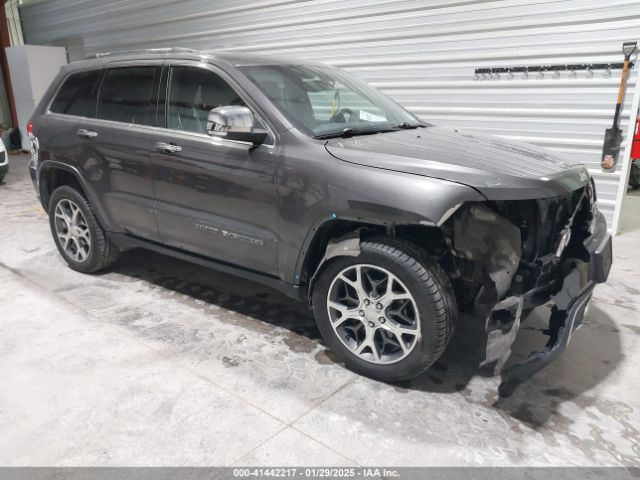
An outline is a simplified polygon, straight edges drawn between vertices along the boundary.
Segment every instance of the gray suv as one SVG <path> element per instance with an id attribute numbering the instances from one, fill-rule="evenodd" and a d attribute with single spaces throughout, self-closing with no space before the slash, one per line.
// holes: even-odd
<path id="1" fill-rule="evenodd" d="M 342 70 L 326 65 L 253 56 L 196 52 L 182 48 L 99 55 L 64 67 L 43 98 L 29 126 L 32 145 L 31 174 L 38 196 L 49 217 L 53 238 L 63 258 L 73 270 L 89 273 L 107 268 L 123 250 L 143 247 L 261 282 L 310 304 L 325 342 L 354 371 L 384 381 L 407 380 L 421 373 L 441 357 L 453 332 L 458 312 L 466 312 L 487 326 L 485 366 L 503 375 L 500 393 L 505 396 L 560 354 L 584 316 L 595 284 L 606 280 L 611 264 L 611 240 L 597 207 L 594 184 L 583 165 L 566 163 L 549 152 L 534 147 L 426 124 L 384 95 Z M 504 368 L 520 325 L 531 308 L 552 301 L 546 349 L 531 356 L 527 362 Z"/>

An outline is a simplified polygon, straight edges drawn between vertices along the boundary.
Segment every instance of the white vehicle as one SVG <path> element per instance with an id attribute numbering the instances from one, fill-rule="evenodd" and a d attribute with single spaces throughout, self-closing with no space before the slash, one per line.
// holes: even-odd
<path id="1" fill-rule="evenodd" d="M 3 182 L 4 178 L 7 173 L 9 169 L 8 154 L 6 150 L 5 145 L 0 138 L 0 184 Z"/>

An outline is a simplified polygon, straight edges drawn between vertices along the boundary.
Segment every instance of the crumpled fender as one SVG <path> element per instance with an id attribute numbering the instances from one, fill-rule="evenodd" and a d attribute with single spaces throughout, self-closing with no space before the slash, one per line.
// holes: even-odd
<path id="1" fill-rule="evenodd" d="M 454 223 L 454 247 L 458 254 L 475 261 L 483 266 L 485 273 L 485 277 L 480 291 L 474 303 L 474 314 L 479 317 L 486 317 L 498 302 L 502 300 L 508 291 L 518 268 L 521 256 L 521 232 L 516 226 L 484 204 L 474 204 L 461 211 Z"/>

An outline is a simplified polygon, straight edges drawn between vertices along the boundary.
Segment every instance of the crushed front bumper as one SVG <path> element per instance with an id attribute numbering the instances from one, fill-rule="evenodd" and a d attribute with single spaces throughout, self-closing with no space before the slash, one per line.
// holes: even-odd
<path id="1" fill-rule="evenodd" d="M 550 296 L 553 305 L 549 322 L 549 327 L 545 334 L 549 336 L 545 349 L 531 354 L 525 363 L 514 365 L 507 369 L 503 368 L 511 353 L 511 347 L 517 336 L 523 310 L 529 305 L 532 297 L 540 296 L 540 291 L 531 291 L 520 295 L 507 297 L 494 306 L 488 318 L 486 327 L 488 335 L 486 357 L 482 365 L 493 365 L 503 378 L 498 393 L 503 397 L 509 397 L 519 385 L 530 378 L 558 357 L 567 346 L 575 329 L 580 326 L 588 306 L 595 285 L 606 281 L 612 264 L 612 239 L 606 228 L 606 223 L 602 214 L 596 210 L 593 219 L 591 233 L 582 243 L 584 247 L 582 258 L 567 258 L 562 265 L 563 276 L 559 279 L 558 286 Z"/>

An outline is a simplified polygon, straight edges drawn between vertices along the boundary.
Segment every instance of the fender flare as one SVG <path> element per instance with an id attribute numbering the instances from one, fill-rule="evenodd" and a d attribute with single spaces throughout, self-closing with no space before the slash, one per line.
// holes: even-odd
<path id="1" fill-rule="evenodd" d="M 84 178 L 76 167 L 60 162 L 52 160 L 44 160 L 38 166 L 38 186 L 42 207 L 48 212 L 50 197 L 45 190 L 46 184 L 43 180 L 47 171 L 55 169 L 67 171 L 73 175 L 82 188 L 93 209 L 100 224 L 105 230 L 109 231 L 110 224 L 107 220 L 106 213 L 98 200 L 94 190 Z"/>
<path id="2" fill-rule="evenodd" d="M 348 233 L 340 237 L 330 240 L 323 256 L 310 280 L 307 293 L 308 297 L 308 302 L 309 308 L 312 308 L 312 302 L 314 287 L 316 279 L 323 269 L 326 263 L 331 259 L 336 257 L 345 256 L 357 257 L 361 254 L 360 243 L 360 229 Z"/>

